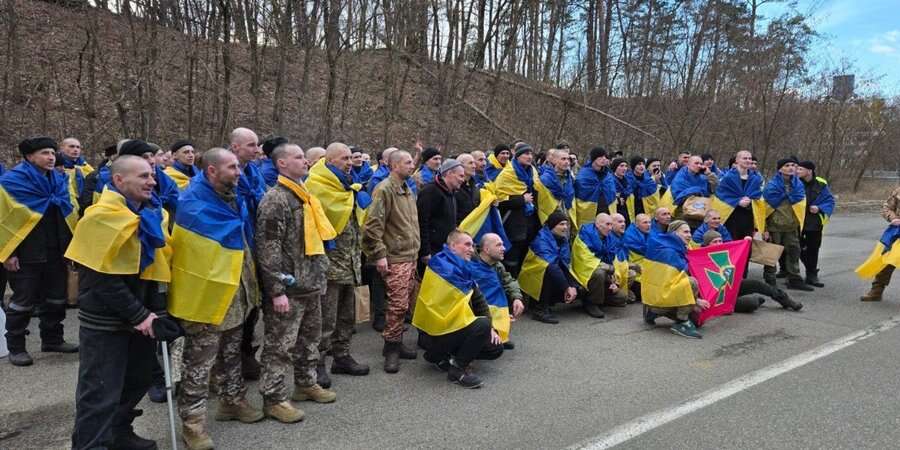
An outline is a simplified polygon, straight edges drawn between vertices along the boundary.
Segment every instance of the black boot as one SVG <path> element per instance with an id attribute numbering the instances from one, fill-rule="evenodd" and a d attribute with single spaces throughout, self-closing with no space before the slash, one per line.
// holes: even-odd
<path id="1" fill-rule="evenodd" d="M 386 373 L 397 373 L 399 369 L 400 350 L 401 344 L 400 342 L 391 342 L 385 341 L 384 346 L 383 353 L 385 357 L 384 369 Z"/>
<path id="2" fill-rule="evenodd" d="M 790 297 L 788 293 L 782 290 L 778 289 L 775 296 L 773 294 L 773 299 L 781 305 L 785 309 L 793 311 L 800 311 L 803 307 L 802 303 L 795 301 Z"/>
<path id="3" fill-rule="evenodd" d="M 380 332 L 378 333 L 383 332 L 384 329 L 386 324 L 385 321 L 385 317 L 382 315 L 376 315 L 372 320 L 372 327 L 375 331 Z"/>
<path id="4" fill-rule="evenodd" d="M 558 324 L 559 322 L 549 306 L 541 304 L 537 304 L 535 309 L 533 310 L 532 315 L 533 319 L 543 323 L 552 324 Z"/>
<path id="5" fill-rule="evenodd" d="M 369 365 L 358 363 L 352 356 L 347 355 L 345 356 L 335 357 L 332 364 L 331 369 L 331 374 L 346 374 L 354 376 L 363 376 L 369 374 Z"/>
<path id="6" fill-rule="evenodd" d="M 33 360 L 26 348 L 26 335 L 29 333 L 27 327 L 30 320 L 30 314 L 10 308 L 7 310 L 6 325 L 6 339 L 9 352 L 8 358 L 10 363 L 15 366 L 29 366 L 33 364 Z"/>
<path id="7" fill-rule="evenodd" d="M 798 277 L 798 278 L 789 279 L 787 283 L 787 289 L 797 290 L 810 292 L 815 290 L 813 288 L 806 284 L 803 280 Z"/>
<path id="8" fill-rule="evenodd" d="M 41 349 L 42 352 L 69 353 L 77 353 L 79 348 L 80 347 L 76 344 L 65 342 L 51 344 L 43 343 L 42 342 Z"/>
<path id="9" fill-rule="evenodd" d="M 810 271 L 807 271 L 805 282 L 810 285 L 820 288 L 825 287 L 824 283 L 820 281 L 817 275 L 820 270 L 814 270 Z"/>
<path id="10" fill-rule="evenodd" d="M 332 383 L 327 371 L 325 367 L 324 361 L 320 361 L 320 363 L 316 366 L 317 384 L 322 387 L 326 389 L 330 387 Z"/>
<path id="11" fill-rule="evenodd" d="M 601 310 L 599 306 L 589 301 L 586 301 L 583 306 L 584 311 L 590 316 L 594 318 L 605 318 L 605 313 Z"/>
<path id="12" fill-rule="evenodd" d="M 158 449 L 157 443 L 152 440 L 146 439 L 136 435 L 130 426 L 128 431 L 116 435 L 113 439 L 112 448 L 123 450 L 154 450 Z"/>

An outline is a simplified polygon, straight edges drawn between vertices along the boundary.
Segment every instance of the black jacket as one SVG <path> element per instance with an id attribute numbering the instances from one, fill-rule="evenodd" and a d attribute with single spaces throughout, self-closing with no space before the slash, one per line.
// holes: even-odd
<path id="1" fill-rule="evenodd" d="M 823 231 L 823 226 L 821 218 L 819 214 L 813 214 L 809 212 L 809 206 L 815 201 L 822 191 L 824 186 L 820 181 L 813 177 L 809 182 L 803 181 L 807 203 L 807 209 L 805 217 L 803 231 Z"/>
<path id="2" fill-rule="evenodd" d="M 141 280 L 138 274 L 130 275 L 113 275 L 97 272 L 87 267 L 79 266 L 79 318 L 83 327 L 103 331 L 127 331 L 139 324 L 152 312 L 161 317 L 166 316 L 166 294 L 159 292 L 159 284 L 153 281 Z"/>
<path id="3" fill-rule="evenodd" d="M 523 194 L 509 197 L 506 201 L 500 202 L 498 208 L 502 218 L 505 232 L 509 240 L 513 242 L 531 241 L 536 235 L 540 227 L 537 209 L 538 207 L 537 203 L 538 199 L 536 195 L 534 197 L 534 211 L 530 216 L 526 216 L 525 211 L 526 205 Z"/>
<path id="4" fill-rule="evenodd" d="M 450 232 L 456 228 L 457 210 L 456 200 L 452 192 L 448 191 L 441 178 L 437 176 L 434 182 L 425 185 L 418 194 L 417 203 L 418 219 L 420 230 L 421 245 L 419 253 L 420 257 L 436 254 L 441 251 Z"/>
<path id="5" fill-rule="evenodd" d="M 59 208 L 52 204 L 48 207 L 40 220 L 12 254 L 18 258 L 20 263 L 37 264 L 61 259 L 71 240 L 72 234 Z"/>
<path id="6" fill-rule="evenodd" d="M 454 194 L 456 201 L 457 208 L 456 221 L 457 225 L 477 207 L 480 203 L 480 191 L 473 177 L 461 186 Z"/>
<path id="7" fill-rule="evenodd" d="M 83 216 L 87 208 L 93 204 L 93 196 L 98 180 L 100 169 L 104 166 L 102 165 L 96 170 L 85 176 L 83 189 L 79 194 L 78 200 L 80 211 L 80 215 Z"/>

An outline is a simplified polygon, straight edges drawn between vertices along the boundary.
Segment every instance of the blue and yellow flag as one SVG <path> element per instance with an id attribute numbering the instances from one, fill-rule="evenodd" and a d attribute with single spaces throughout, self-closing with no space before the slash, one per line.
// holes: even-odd
<path id="1" fill-rule="evenodd" d="M 249 235 L 252 231 L 249 222 L 253 220 L 244 206 L 236 210 L 220 198 L 204 176 L 197 176 L 182 195 L 176 215 L 172 238 L 173 259 L 171 264 L 172 280 L 169 290 L 169 312 L 174 316 L 186 320 L 217 325 L 222 322 L 239 286 L 245 247 L 250 242 Z"/>
<path id="2" fill-rule="evenodd" d="M 176 161 L 164 170 L 165 174 L 169 176 L 176 184 L 177 188 L 181 191 L 185 190 L 188 186 L 192 178 L 196 176 L 199 171 L 195 166 L 186 166 L 177 161 Z"/>
<path id="3" fill-rule="evenodd" d="M 835 205 L 835 200 L 829 189 L 827 181 L 821 177 L 816 177 L 815 181 L 821 184 L 822 188 L 817 197 L 811 200 L 807 198 L 808 206 L 816 206 L 820 209 L 818 214 L 822 222 L 823 227 L 829 222 L 830 218 L 834 211 Z"/>
<path id="4" fill-rule="evenodd" d="M 543 284 L 543 279 L 547 268 L 550 264 L 561 263 L 568 269 L 571 263 L 571 253 L 567 242 L 560 245 L 551 231 L 545 225 L 540 230 L 530 246 L 517 279 L 523 292 L 535 299 L 539 299 Z"/>
<path id="5" fill-rule="evenodd" d="M 457 331 L 467 326 L 475 320 L 475 316 L 471 308 L 470 303 L 475 284 L 468 269 L 466 261 L 455 254 L 445 245 L 443 250 L 434 255 L 429 261 L 417 298 L 412 321 L 413 326 L 431 336 L 440 336 Z"/>
<path id="6" fill-rule="evenodd" d="M 61 153 L 58 156 L 62 161 L 64 169 L 72 184 L 72 188 L 76 192 L 76 196 L 81 194 L 83 190 L 85 177 L 94 171 L 94 169 L 84 158 L 80 156 L 74 159 L 68 157 Z"/>
<path id="7" fill-rule="evenodd" d="M 648 306 L 659 307 L 674 307 L 687 306 L 695 304 L 695 299 L 687 272 L 688 268 L 685 245 L 680 238 L 670 233 L 657 233 L 651 235 L 648 241 L 645 257 L 642 263 L 642 275 L 641 290 L 642 302 Z"/>
<path id="8" fill-rule="evenodd" d="M 559 178 L 555 171 L 551 168 L 542 171 L 539 178 L 540 183 L 535 186 L 538 193 L 538 210 L 540 223 L 543 224 L 552 213 L 557 210 L 563 211 L 569 218 L 570 223 L 574 224 L 575 220 L 574 198 L 575 194 L 574 187 L 574 180 L 569 172 L 566 173 L 564 183 L 560 183 Z"/>
<path id="9" fill-rule="evenodd" d="M 703 240 L 703 236 L 710 228 L 708 223 L 702 223 L 694 232 L 692 235 L 692 242 L 698 244 L 702 244 Z M 715 231 L 721 234 L 723 242 L 728 242 L 733 240 L 732 236 L 728 230 L 724 225 L 720 225 Z"/>
<path id="10" fill-rule="evenodd" d="M 746 182 L 741 179 L 738 169 L 731 169 L 721 177 L 714 196 L 711 201 L 710 207 L 718 212 L 721 216 L 723 223 L 727 221 L 732 213 L 739 205 L 741 198 L 746 197 L 750 199 L 754 223 L 754 228 L 761 232 L 765 231 L 765 224 L 767 215 L 765 201 L 762 197 L 763 191 L 763 179 L 757 171 L 749 171 Z"/>
<path id="11" fill-rule="evenodd" d="M 649 237 L 649 233 L 644 233 L 633 223 L 627 227 L 622 240 L 623 245 L 628 254 L 628 260 L 631 264 L 635 264 L 642 267 L 642 265 L 646 251 L 646 247 Z M 641 282 L 641 273 L 637 273 L 634 281 Z"/>
<path id="12" fill-rule="evenodd" d="M 473 209 L 461 222 L 458 228 L 472 236 L 475 243 L 480 243 L 481 239 L 485 234 L 492 233 L 499 235 L 506 249 L 511 249 L 511 244 L 506 234 L 498 208 L 494 205 L 496 198 L 492 190 L 493 186 L 489 184 L 487 188 L 480 190 L 480 204 Z"/>
<path id="13" fill-rule="evenodd" d="M 675 205 L 681 206 L 685 200 L 691 196 L 710 197 L 708 178 L 703 174 L 695 174 L 690 171 L 687 166 L 683 166 L 676 174 L 667 193 L 669 193 Z"/>
<path id="14" fill-rule="evenodd" d="M 495 180 L 503 169 L 504 165 L 499 162 L 494 153 L 490 153 L 487 159 L 487 163 L 485 167 L 485 174 L 488 182 L 491 182 Z"/>
<path id="15" fill-rule="evenodd" d="M 319 199 L 335 232 L 339 235 L 343 232 L 352 217 L 355 209 L 358 224 L 364 223 L 365 217 L 365 210 L 371 202 L 371 198 L 360 183 L 350 183 L 346 174 L 341 173 L 333 166 L 329 164 L 322 158 L 314 164 L 305 183 L 310 192 Z"/>
<path id="16" fill-rule="evenodd" d="M 870 255 L 855 271 L 858 276 L 863 279 L 870 279 L 876 276 L 885 266 L 890 265 L 895 267 L 900 266 L 900 234 L 900 226 L 889 226 L 883 234 Z"/>
<path id="17" fill-rule="evenodd" d="M 67 176 L 54 170 L 44 173 L 26 160 L 0 176 L 0 261 L 6 261 L 42 218 L 48 207 L 52 205 L 57 207 L 71 230 L 74 231 L 78 218 L 78 212 L 73 203 Z"/>
<path id="18" fill-rule="evenodd" d="M 509 302 L 498 275 L 495 269 L 477 257 L 473 257 L 473 259 L 467 263 L 467 267 L 479 289 L 484 296 L 491 312 L 491 319 L 492 327 L 496 330 L 500 337 L 502 342 L 508 342 L 511 325 L 509 311 Z"/>
<path id="19" fill-rule="evenodd" d="M 304 183 L 294 181 L 286 177 L 279 175 L 277 183 L 285 187 L 301 200 L 303 207 L 304 250 L 306 255 L 325 255 L 325 241 L 334 240 L 337 235 L 319 199 L 310 192 Z"/>
<path id="20" fill-rule="evenodd" d="M 599 173 L 592 168 L 591 162 L 587 160 L 577 175 L 575 182 L 575 199 L 576 221 L 578 227 L 589 223 L 593 223 L 598 213 L 609 213 L 609 208 L 615 203 L 616 189 L 614 176 L 605 168 Z M 599 200 L 601 196 L 607 204 L 607 210 L 599 211 Z"/>
<path id="21" fill-rule="evenodd" d="M 272 160 L 267 158 L 263 160 L 259 163 L 259 170 L 265 182 L 268 187 L 273 187 L 277 183 L 277 179 L 279 175 L 278 171 L 274 164 Z"/>
<path id="22" fill-rule="evenodd" d="M 789 201 L 800 229 L 802 230 L 805 222 L 806 208 L 805 188 L 801 180 L 795 175 L 791 176 L 791 190 L 788 192 L 785 184 L 784 177 L 777 173 L 766 185 L 763 191 L 763 197 L 767 203 L 766 208 L 766 218 L 770 215 L 785 201 Z"/>
<path id="23" fill-rule="evenodd" d="M 168 244 L 169 236 L 167 230 L 168 214 L 158 205 L 145 205 L 136 214 L 127 204 L 125 198 L 110 185 L 102 194 L 99 201 L 88 208 L 76 228 L 71 242 L 66 252 L 65 257 L 97 272 L 118 275 L 140 274 L 141 279 L 167 282 L 171 280 L 170 264 L 171 248 Z"/>
<path id="24" fill-rule="evenodd" d="M 659 204 L 660 198 L 660 188 L 651 176 L 645 172 L 638 178 L 631 170 L 626 173 L 626 177 L 632 185 L 632 202 L 641 202 L 644 213 L 652 215 L 655 211 Z M 635 221 L 635 206 L 631 205 L 629 214 L 631 223 Z"/>
<path id="25" fill-rule="evenodd" d="M 582 225 L 572 244 L 571 257 L 572 257 L 571 272 L 573 276 L 579 283 L 582 287 L 587 288 L 590 279 L 597 268 L 604 262 L 608 264 L 612 263 L 608 246 L 609 242 L 609 236 L 603 237 L 599 232 L 593 223 Z"/>

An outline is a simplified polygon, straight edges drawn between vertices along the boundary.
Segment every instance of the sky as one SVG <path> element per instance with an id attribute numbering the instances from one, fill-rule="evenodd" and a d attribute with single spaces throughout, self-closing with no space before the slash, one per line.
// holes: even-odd
<path id="1" fill-rule="evenodd" d="M 849 62 L 853 69 L 846 72 L 856 74 L 856 93 L 862 95 L 878 93 L 887 96 L 900 96 L 900 0 L 796 0 L 792 2 L 771 3 L 763 5 L 761 13 L 773 18 L 793 8 L 810 17 L 809 23 L 820 36 L 814 43 L 810 57 L 815 69 L 840 67 Z"/>

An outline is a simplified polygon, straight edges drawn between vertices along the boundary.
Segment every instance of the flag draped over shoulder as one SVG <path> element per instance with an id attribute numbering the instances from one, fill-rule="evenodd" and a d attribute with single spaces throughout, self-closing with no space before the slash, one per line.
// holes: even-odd
<path id="1" fill-rule="evenodd" d="M 538 189 L 538 207 L 539 217 L 541 224 L 557 209 L 564 211 L 570 218 L 571 223 L 574 223 L 574 180 L 571 175 L 567 172 L 565 178 L 565 183 L 560 183 L 558 175 L 553 169 L 543 170 L 540 176 L 540 184 L 535 187 Z"/>
<path id="2" fill-rule="evenodd" d="M 434 181 L 435 176 L 437 173 L 426 165 L 422 165 L 415 173 L 414 175 L 418 175 L 419 180 L 423 185 Z"/>
<path id="3" fill-rule="evenodd" d="M 677 173 L 672 181 L 669 190 L 672 199 L 675 205 L 681 205 L 688 197 L 693 196 L 710 197 L 709 186 L 707 175 L 701 174 L 693 174 L 686 165 L 677 171 Z"/>
<path id="4" fill-rule="evenodd" d="M 593 223 L 598 213 L 607 211 L 598 211 L 599 200 L 602 196 L 608 206 L 614 204 L 616 192 L 616 187 L 611 173 L 605 169 L 599 173 L 592 168 L 591 162 L 586 162 L 578 173 L 575 182 L 575 203 L 577 226 Z"/>
<path id="5" fill-rule="evenodd" d="M 158 185 L 154 188 L 158 193 L 159 200 L 162 205 L 173 210 L 177 209 L 178 200 L 180 192 L 175 181 L 171 178 L 158 166 L 155 167 L 155 180 Z"/>
<path id="6" fill-rule="evenodd" d="M 649 214 L 653 214 L 658 205 L 660 200 L 659 187 L 652 177 L 645 172 L 639 179 L 632 171 L 627 171 L 626 176 L 632 186 L 633 198 L 635 202 L 641 202 L 645 213 Z M 629 219 L 633 222 L 636 218 L 632 215 Z M 631 211 L 636 210 L 632 205 Z"/>
<path id="7" fill-rule="evenodd" d="M 826 180 L 820 177 L 816 177 L 816 180 L 822 184 L 822 189 L 815 199 L 807 199 L 808 205 L 806 206 L 816 206 L 820 209 L 818 214 L 822 222 L 823 226 L 827 224 L 834 211 L 835 205 L 835 199 L 830 191 Z"/>
<path id="8" fill-rule="evenodd" d="M 374 172 L 370 166 L 364 162 L 359 168 L 354 166 L 351 170 L 351 175 L 353 179 L 353 183 L 357 183 L 363 186 L 365 186 L 373 176 Z"/>
<path id="9" fill-rule="evenodd" d="M 267 186 L 272 187 L 276 184 L 279 174 L 277 169 L 274 165 L 274 162 L 270 159 L 265 159 L 260 162 L 259 170 Z"/>
<path id="10" fill-rule="evenodd" d="M 504 165 L 500 163 L 495 154 L 491 153 L 487 159 L 488 163 L 485 167 L 485 174 L 488 181 L 494 181 L 500 173 L 504 167 Z"/>
<path id="11" fill-rule="evenodd" d="M 163 171 L 175 182 L 178 189 L 182 191 L 190 184 L 191 177 L 192 178 L 200 171 L 193 166 L 186 166 L 176 160 L 175 162 Z"/>
<path id="12" fill-rule="evenodd" d="M 870 279 L 876 276 L 886 265 L 900 266 L 900 234 L 900 226 L 892 226 L 887 228 L 877 243 L 869 256 L 855 271 L 858 276 L 863 279 Z"/>
<path id="13" fill-rule="evenodd" d="M 687 251 L 687 257 L 690 274 L 697 280 L 699 290 L 699 296 L 709 302 L 710 307 L 701 311 L 698 316 L 697 326 L 714 317 L 732 313 L 738 296 L 745 268 L 750 255 L 751 241 L 744 239 Z"/>
<path id="14" fill-rule="evenodd" d="M 801 180 L 795 175 L 791 176 L 791 190 L 788 192 L 785 184 L 784 177 L 777 173 L 766 185 L 763 191 L 763 197 L 767 204 L 767 217 L 786 200 L 790 203 L 796 219 L 799 223 L 799 227 L 802 231 L 804 225 L 806 210 L 805 188 Z"/>
<path id="15" fill-rule="evenodd" d="M 751 201 L 751 206 L 754 218 L 754 227 L 760 231 L 765 231 L 766 212 L 765 201 L 762 197 L 763 191 L 763 179 L 757 171 L 749 171 L 746 183 L 741 179 L 740 172 L 736 169 L 731 169 L 721 177 L 710 206 L 720 214 L 723 224 L 728 219 L 743 197 L 748 197 Z"/>
<path id="16" fill-rule="evenodd" d="M 571 256 L 572 260 L 571 269 L 572 274 L 582 287 L 587 288 L 589 280 L 602 261 L 608 264 L 612 263 L 610 256 L 609 258 L 608 236 L 605 240 L 600 234 L 596 227 L 593 223 L 582 225 L 572 244 Z"/>
<path id="17" fill-rule="evenodd" d="M 358 223 L 365 218 L 365 210 L 371 202 L 371 198 L 368 193 L 362 190 L 362 185 L 355 183 L 349 183 L 347 176 L 325 162 L 324 158 L 315 163 L 310 170 L 309 175 L 306 181 L 306 186 L 312 194 L 318 198 L 334 230 L 338 235 L 342 233 L 353 216 L 355 210 Z"/>
<path id="18" fill-rule="evenodd" d="M 456 255 L 445 245 L 443 250 L 434 255 L 429 261 L 417 298 L 412 321 L 413 326 L 432 336 L 440 336 L 460 330 L 474 321 L 475 317 L 470 305 L 470 301 L 475 285 L 465 260 Z"/>
<path id="19" fill-rule="evenodd" d="M 67 176 L 54 170 L 43 173 L 31 163 L 24 161 L 0 176 L 0 261 L 6 261 L 37 224 L 51 205 L 56 205 L 70 229 L 74 231 L 78 218 L 78 213 L 72 201 L 72 197 Z"/>
<path id="20" fill-rule="evenodd" d="M 97 272 L 118 275 L 140 274 L 141 279 L 167 282 L 171 281 L 170 262 L 172 251 L 168 245 L 167 214 L 159 205 L 147 204 L 137 212 L 131 209 L 123 196 L 111 185 L 105 189 L 98 202 L 87 208 L 84 215 L 78 223 L 71 242 L 66 252 L 65 257 Z"/>
<path id="21" fill-rule="evenodd" d="M 510 196 L 521 195 L 528 193 L 535 193 L 538 185 L 546 192 L 533 166 L 523 167 L 514 158 L 502 170 L 493 183 L 494 188 L 494 192 L 500 202 L 508 200 Z M 535 209 L 534 203 L 525 204 L 525 214 L 529 215 L 533 214 Z M 540 199 L 538 195 L 538 202 L 540 205 Z"/>
<path id="22" fill-rule="evenodd" d="M 219 196 L 204 176 L 197 176 L 182 195 L 176 215 L 172 238 L 173 259 L 171 264 L 172 280 L 169 290 L 169 311 L 172 315 L 186 320 L 217 325 L 222 322 L 239 286 L 245 245 L 249 245 L 252 229 L 249 222 L 253 219 L 237 197 L 238 210 L 234 209 Z"/>
<path id="23" fill-rule="evenodd" d="M 687 306 L 696 304 L 687 271 L 686 247 L 679 237 L 669 233 L 657 233 L 650 236 L 642 266 L 641 296 L 644 304 L 655 307 L 672 307 Z"/>
<path id="24" fill-rule="evenodd" d="M 571 265 L 571 254 L 567 242 L 560 246 L 550 230 L 545 225 L 540 230 L 531 245 L 524 261 L 518 277 L 518 281 L 523 292 L 535 299 L 539 299 L 543 284 L 543 280 L 547 267 L 551 264 L 561 263 L 567 267 Z"/>
<path id="25" fill-rule="evenodd" d="M 333 240 L 337 235 L 319 199 L 310 193 L 302 182 L 298 183 L 280 175 L 277 182 L 284 186 L 300 199 L 303 205 L 304 233 L 304 247 L 306 256 L 325 254 L 325 241 Z"/>
<path id="26" fill-rule="evenodd" d="M 459 229 L 469 234 L 473 237 L 474 242 L 479 243 L 485 234 L 492 233 L 499 235 L 506 249 L 511 249 L 511 244 L 506 234 L 498 208 L 494 206 L 496 198 L 492 190 L 493 185 L 489 185 L 489 188 L 480 189 L 480 203 L 459 223 Z"/>
<path id="27" fill-rule="evenodd" d="M 509 310 L 509 301 L 504 290 L 497 272 L 488 264 L 474 256 L 473 259 L 467 263 L 467 268 L 479 289 L 484 296 L 491 312 L 491 319 L 492 326 L 499 334 L 502 342 L 508 342 L 511 325 Z"/>
<path id="28" fill-rule="evenodd" d="M 695 230 L 692 236 L 692 241 L 697 244 L 702 244 L 703 240 L 703 235 L 711 229 L 707 223 L 703 223 Z M 728 242 L 733 240 L 732 236 L 728 230 L 724 225 L 720 225 L 715 231 L 721 234 L 723 242 Z"/>

